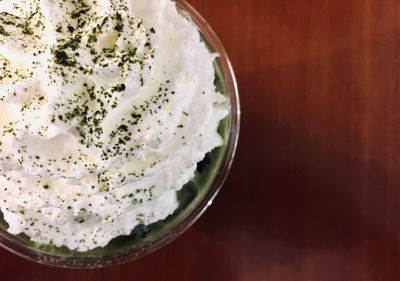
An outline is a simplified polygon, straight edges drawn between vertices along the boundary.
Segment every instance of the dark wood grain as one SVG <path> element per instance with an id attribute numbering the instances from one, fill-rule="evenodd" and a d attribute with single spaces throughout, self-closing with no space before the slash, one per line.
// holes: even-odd
<path id="1" fill-rule="evenodd" d="M 192 4 L 203 14 L 220 36 L 231 58 L 236 71 L 241 94 L 243 118 L 239 151 L 232 171 L 223 190 L 213 206 L 190 230 L 170 245 L 153 254 L 138 261 L 113 268 L 91 271 L 75 271 L 54 269 L 34 264 L 0 249 L 0 275 L 3 281 L 92 280 L 211 280 L 253 281 L 272 280 L 326 281 L 349 280 L 399 280 L 400 252 L 400 43 L 400 1 L 393 0 L 190 0 Z"/>

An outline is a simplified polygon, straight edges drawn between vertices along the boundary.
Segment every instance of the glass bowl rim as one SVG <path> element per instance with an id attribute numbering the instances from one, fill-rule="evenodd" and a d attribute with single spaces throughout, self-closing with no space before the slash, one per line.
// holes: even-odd
<path id="1" fill-rule="evenodd" d="M 63 258 L 52 255 L 48 253 L 39 253 L 32 249 L 27 248 L 23 244 L 12 239 L 12 235 L 5 235 L 0 232 L 0 247 L 26 259 L 42 264 L 56 267 L 78 269 L 102 268 L 126 263 L 147 255 L 165 246 L 174 240 L 195 223 L 212 203 L 222 187 L 226 179 L 232 164 L 237 149 L 240 127 L 240 106 L 239 93 L 236 79 L 232 65 L 224 48 L 221 42 L 216 34 L 204 18 L 188 3 L 184 0 L 174 0 L 175 4 L 180 11 L 187 15 L 196 26 L 211 48 L 215 52 L 219 55 L 217 59 L 220 67 L 230 101 L 230 126 L 228 134 L 228 140 L 222 161 L 218 169 L 217 173 L 204 197 L 186 217 L 165 234 L 156 240 L 139 247 L 134 247 L 125 253 L 103 257 L 88 257 L 82 258 L 73 257 Z"/>

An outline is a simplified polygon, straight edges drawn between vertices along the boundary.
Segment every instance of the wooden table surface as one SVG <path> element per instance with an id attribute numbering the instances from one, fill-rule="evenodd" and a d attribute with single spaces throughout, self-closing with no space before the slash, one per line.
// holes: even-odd
<path id="1" fill-rule="evenodd" d="M 242 129 L 238 154 L 229 178 L 215 203 L 193 227 L 170 245 L 153 254 L 135 262 L 113 268 L 90 271 L 78 271 L 54 269 L 29 262 L 0 249 L 0 275 L 3 281 L 153 280 L 286 281 L 399 280 L 400 276 L 400 106 L 400 1 L 393 0 L 189 0 L 211 24 L 225 45 L 236 71 L 242 100 Z"/>

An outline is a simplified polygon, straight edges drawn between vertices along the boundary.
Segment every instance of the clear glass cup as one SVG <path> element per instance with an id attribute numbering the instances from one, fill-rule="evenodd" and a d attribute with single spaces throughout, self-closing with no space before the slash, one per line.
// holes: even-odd
<path id="1" fill-rule="evenodd" d="M 29 236 L 21 235 L 13 236 L 7 232 L 4 220 L 0 216 L 0 246 L 20 256 L 36 262 L 48 265 L 67 268 L 94 268 L 105 267 L 124 263 L 144 256 L 168 244 L 190 227 L 204 212 L 211 204 L 224 183 L 230 169 L 235 153 L 238 141 L 240 124 L 240 105 L 237 84 L 231 64 L 225 51 L 220 41 L 212 29 L 196 10 L 183 0 L 176 0 L 176 4 L 181 13 L 196 25 L 210 51 L 220 54 L 214 64 L 216 75 L 215 83 L 218 90 L 226 95 L 230 102 L 230 114 L 220 125 L 220 133 L 226 141 L 223 146 L 212 151 L 207 156 L 199 165 L 195 179 L 188 183 L 178 195 L 181 205 L 175 213 L 165 220 L 149 226 L 140 226 L 134 229 L 131 235 L 114 239 L 105 247 L 82 253 L 73 251 L 64 247 L 58 248 L 53 246 L 37 245 L 29 240 Z"/>

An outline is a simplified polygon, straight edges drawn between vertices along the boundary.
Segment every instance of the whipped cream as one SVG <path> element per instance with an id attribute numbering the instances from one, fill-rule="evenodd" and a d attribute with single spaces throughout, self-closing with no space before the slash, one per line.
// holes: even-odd
<path id="1" fill-rule="evenodd" d="M 133 228 L 139 224 L 149 224 L 167 218 L 178 206 L 176 193 L 194 176 L 197 164 L 212 149 L 224 143 L 217 131 L 220 121 L 228 115 L 229 107 L 226 98 L 215 90 L 213 62 L 216 55 L 209 52 L 194 25 L 178 13 L 174 3 L 168 0 L 8 0 L 0 3 L 0 208 L 9 226 L 8 231 L 13 234 L 25 233 L 35 242 L 67 247 L 80 252 L 107 245 L 113 237 L 130 234 Z"/>

